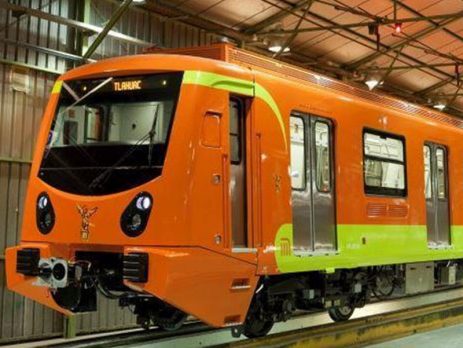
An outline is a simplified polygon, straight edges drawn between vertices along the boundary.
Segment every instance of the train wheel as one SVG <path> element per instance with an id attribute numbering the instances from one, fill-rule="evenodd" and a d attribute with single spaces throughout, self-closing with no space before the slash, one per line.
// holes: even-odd
<path id="1" fill-rule="evenodd" d="M 179 329 L 184 323 L 187 317 L 185 313 L 176 309 L 164 309 L 161 314 L 161 315 L 156 318 L 156 322 L 160 328 L 166 331 L 175 331 Z"/>
<path id="2" fill-rule="evenodd" d="M 330 308 L 328 311 L 329 315 L 332 320 L 336 322 L 347 321 L 352 315 L 354 313 L 355 307 L 350 305 L 344 305 L 346 306 Z"/>
<path id="3" fill-rule="evenodd" d="M 273 320 L 265 319 L 261 319 L 249 317 L 244 324 L 243 330 L 243 334 L 248 338 L 254 338 L 261 337 L 267 335 L 272 328 L 274 323 Z"/>
<path id="4" fill-rule="evenodd" d="M 384 272 L 379 272 L 375 279 L 374 285 L 372 289 L 373 294 L 380 300 L 385 299 L 391 296 L 395 289 L 395 282 L 394 275 L 383 271 Z"/>

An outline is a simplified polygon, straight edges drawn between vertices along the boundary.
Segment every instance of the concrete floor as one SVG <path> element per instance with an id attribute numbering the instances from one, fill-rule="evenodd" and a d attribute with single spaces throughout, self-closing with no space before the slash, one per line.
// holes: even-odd
<path id="1" fill-rule="evenodd" d="M 463 324 L 455 326 L 415 335 L 392 341 L 370 346 L 369 348 L 447 348 L 463 348 Z M 463 289 L 459 288 L 442 292 L 430 293 L 412 297 L 373 303 L 355 311 L 353 318 L 359 318 L 376 314 L 389 312 L 407 308 L 411 308 L 463 297 Z M 209 332 L 160 339 L 155 341 L 131 344 L 130 348 L 193 348 L 221 344 L 233 343 L 239 340 L 231 337 L 229 329 L 216 330 L 213 334 Z M 322 312 L 293 318 L 286 322 L 276 324 L 270 333 L 276 333 L 327 324 L 332 322 L 326 312 Z M 61 338 L 44 341 L 24 343 L 10 346 L 16 348 L 34 348 L 57 344 L 80 341 L 84 338 L 94 337 L 111 336 L 111 332 L 75 338 L 68 340 Z M 138 329 L 127 331 L 140 331 Z M 244 339 L 243 335 L 240 339 Z"/>
<path id="2" fill-rule="evenodd" d="M 378 344 L 368 346 L 368 348 L 441 348 L 459 348 L 463 347 L 463 323 L 458 325 L 452 326 L 427 332 L 419 333 L 399 339 L 394 340 Z"/>

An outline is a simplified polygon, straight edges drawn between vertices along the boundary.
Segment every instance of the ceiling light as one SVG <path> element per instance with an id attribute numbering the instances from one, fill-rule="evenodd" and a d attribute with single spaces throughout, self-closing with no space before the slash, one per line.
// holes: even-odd
<path id="1" fill-rule="evenodd" d="M 145 2 L 145 0 L 132 0 L 134 4 L 135 3 L 141 4 Z"/>
<path id="2" fill-rule="evenodd" d="M 402 23 L 395 23 L 394 26 L 394 30 L 396 34 L 401 34 L 402 32 Z"/>
<path id="3" fill-rule="evenodd" d="M 433 108 L 440 110 L 438 111 L 443 111 L 446 107 L 447 106 L 445 101 L 441 100 L 439 101 L 437 101 L 433 106 Z"/>
<path id="4" fill-rule="evenodd" d="M 268 48 L 268 50 L 274 53 L 277 53 L 281 51 L 282 49 L 282 45 L 277 43 L 272 43 Z M 283 53 L 286 53 L 290 51 L 290 49 L 289 47 L 285 47 L 283 50 Z"/>
<path id="5" fill-rule="evenodd" d="M 369 77 L 365 82 L 365 83 L 368 87 L 370 91 L 374 89 L 374 88 L 380 84 L 380 80 L 376 77 Z"/>

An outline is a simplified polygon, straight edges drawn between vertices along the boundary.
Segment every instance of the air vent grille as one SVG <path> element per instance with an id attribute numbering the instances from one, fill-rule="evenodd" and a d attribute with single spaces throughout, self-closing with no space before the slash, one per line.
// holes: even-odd
<path id="1" fill-rule="evenodd" d="M 370 217 L 379 217 L 386 216 L 387 214 L 387 205 L 382 203 L 368 203 L 367 206 L 367 216 Z"/>
<path id="2" fill-rule="evenodd" d="M 391 204 L 388 208 L 388 215 L 391 217 L 402 218 L 407 217 L 408 213 L 408 206 L 406 205 Z"/>
<path id="3" fill-rule="evenodd" d="M 311 83 L 334 90 L 350 94 L 361 98 L 416 115 L 419 115 L 429 119 L 446 123 L 459 128 L 463 128 L 463 120 L 442 114 L 407 102 L 374 92 L 375 93 L 355 87 L 346 84 L 288 64 L 277 61 L 272 59 L 235 48 L 230 48 L 228 60 L 231 63 L 259 69 L 276 74 Z"/>

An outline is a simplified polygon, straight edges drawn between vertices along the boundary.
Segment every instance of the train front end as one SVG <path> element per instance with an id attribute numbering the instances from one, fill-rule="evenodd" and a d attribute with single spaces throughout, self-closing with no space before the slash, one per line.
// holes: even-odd
<path id="1" fill-rule="evenodd" d="M 228 97 L 224 91 L 209 89 L 185 80 L 193 74 L 185 69 L 195 62 L 194 58 L 146 55 L 113 59 L 75 69 L 62 76 L 55 84 L 43 120 L 32 165 L 25 206 L 21 243 L 6 250 L 7 280 L 10 289 L 65 314 L 97 310 L 97 293 L 118 301 L 120 305 L 133 307 L 141 326 L 156 324 L 168 329 L 177 328 L 189 313 L 214 326 L 230 326 L 242 323 L 257 282 L 254 264 L 223 255 L 223 216 L 215 213 L 223 201 L 223 186 L 214 180 L 224 175 L 221 149 L 201 146 L 201 119 L 208 109 L 227 111 Z"/>

